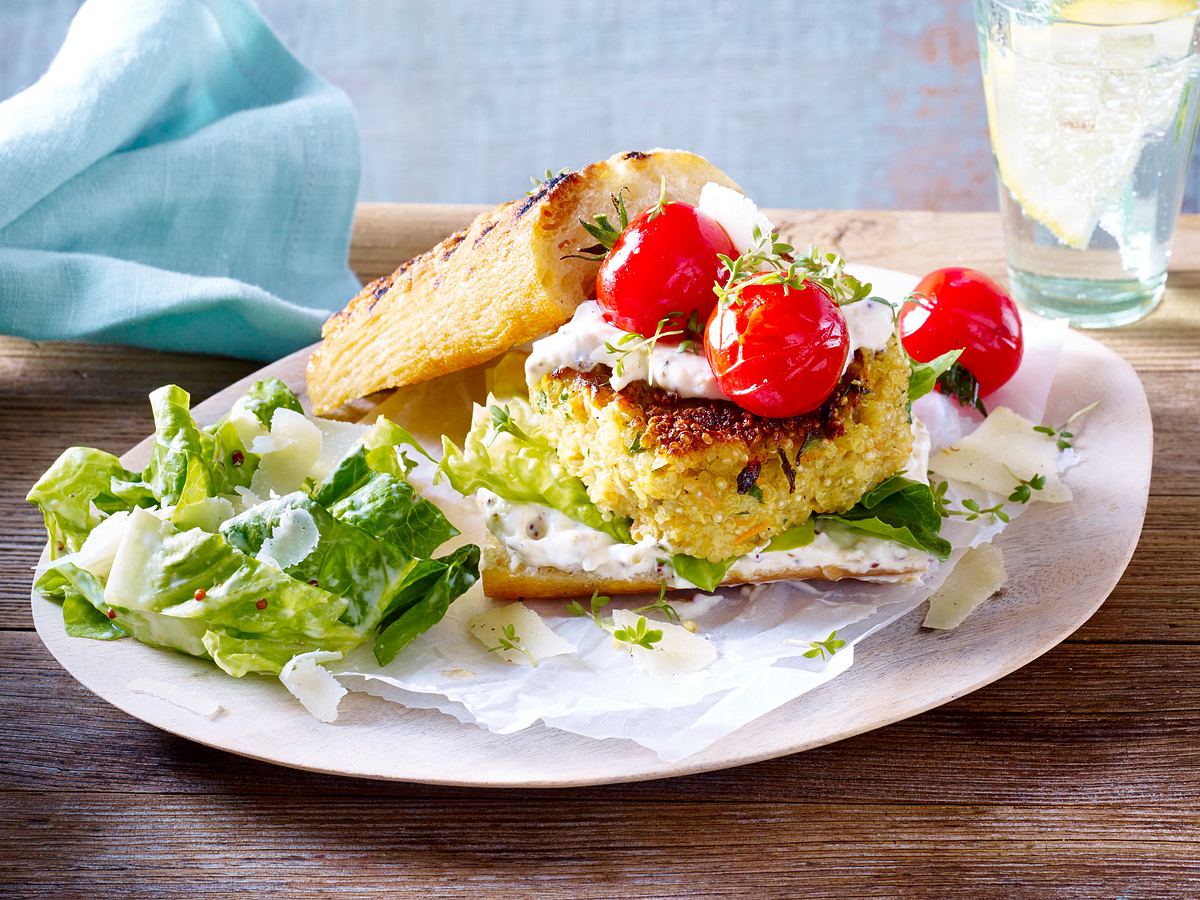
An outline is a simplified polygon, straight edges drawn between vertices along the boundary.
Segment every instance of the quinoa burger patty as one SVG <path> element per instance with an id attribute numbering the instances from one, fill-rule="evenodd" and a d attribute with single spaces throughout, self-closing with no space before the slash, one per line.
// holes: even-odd
<path id="1" fill-rule="evenodd" d="M 717 561 L 750 553 L 781 532 L 817 513 L 843 512 L 853 506 L 869 488 L 905 467 L 913 442 L 907 403 L 909 366 L 895 337 L 881 353 L 859 349 L 834 393 L 822 407 L 808 415 L 783 419 L 762 418 L 724 400 L 687 399 L 639 381 L 615 392 L 605 366 L 585 372 L 562 368 L 543 377 L 532 392 L 533 405 L 554 441 L 564 468 L 584 481 L 590 497 L 601 509 L 632 518 L 634 538 L 652 537 L 676 552 Z"/>

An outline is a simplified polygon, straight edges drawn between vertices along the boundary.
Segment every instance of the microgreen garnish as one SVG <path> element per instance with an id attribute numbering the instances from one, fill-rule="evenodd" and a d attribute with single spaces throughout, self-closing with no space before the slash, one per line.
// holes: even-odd
<path id="1" fill-rule="evenodd" d="M 1034 431 L 1045 434 L 1056 439 L 1056 446 L 1061 451 L 1071 448 L 1075 434 L 1067 429 L 1072 423 L 1094 410 L 1100 402 L 1096 401 L 1072 414 L 1063 424 L 1057 428 L 1045 425 L 1032 426 Z"/>
<path id="2" fill-rule="evenodd" d="M 600 611 L 611 602 L 612 598 L 599 594 L 597 589 L 590 599 L 590 610 L 585 608 L 577 601 L 571 601 L 564 609 L 569 615 L 580 617 L 585 616 L 591 618 L 596 625 L 604 630 L 608 630 L 600 615 Z"/>
<path id="3" fill-rule="evenodd" d="M 864 299 L 870 295 L 871 287 L 844 272 L 845 261 L 838 255 L 811 247 L 805 257 L 795 257 L 795 247 L 781 240 L 778 233 L 764 234 L 758 225 L 752 231 L 752 247 L 735 259 L 722 255 L 718 257 L 726 271 L 724 283 L 718 281 L 714 288 L 721 306 L 736 305 L 740 300 L 741 292 L 748 286 L 776 284 L 784 285 L 786 289 L 800 289 L 806 281 L 825 289 L 840 306 Z"/>
<path id="4" fill-rule="evenodd" d="M 489 411 L 493 420 L 493 426 L 496 433 L 507 433 L 520 440 L 530 440 L 528 436 L 512 419 L 508 406 L 491 405 Z"/>
<path id="5" fill-rule="evenodd" d="M 1040 474 L 1035 474 L 1029 479 L 1023 479 L 1006 466 L 1006 470 L 1017 481 L 1017 485 L 1007 499 L 1011 502 L 1024 504 L 1030 501 L 1033 491 L 1040 491 L 1045 487 L 1046 477 Z"/>
<path id="6" fill-rule="evenodd" d="M 931 483 L 930 489 L 935 507 L 939 515 L 944 518 L 962 516 L 969 522 L 987 517 L 992 521 L 1001 521 L 1007 523 L 1010 519 L 1004 508 L 1003 504 L 998 503 L 990 507 L 981 507 L 977 500 L 970 498 L 963 500 L 960 509 L 952 508 L 946 497 L 948 484 L 945 480 L 935 483 Z"/>
<path id="7" fill-rule="evenodd" d="M 672 313 L 659 320 L 654 335 L 645 339 L 634 333 L 627 333 L 614 342 L 605 342 L 604 349 L 615 358 L 614 372 L 619 377 L 623 377 L 625 370 L 625 363 L 629 354 L 645 350 L 649 356 L 661 338 L 677 336 L 685 333 L 682 329 L 666 330 L 671 318 L 680 314 Z M 653 386 L 653 367 L 648 364 L 647 383 Z"/>
<path id="8" fill-rule="evenodd" d="M 639 613 L 644 613 L 649 611 L 656 610 L 663 613 L 669 622 L 680 623 L 681 618 L 673 606 L 665 600 L 666 588 L 666 584 L 664 581 L 660 586 L 660 590 L 657 599 L 654 603 L 635 609 L 634 612 Z"/>
<path id="9" fill-rule="evenodd" d="M 980 387 L 978 381 L 972 373 L 962 365 L 956 362 L 936 378 L 936 384 L 944 392 L 955 398 L 961 406 L 972 406 L 983 415 L 987 417 L 987 411 L 979 396 Z"/>
<path id="10" fill-rule="evenodd" d="M 839 650 L 845 646 L 845 641 L 837 638 L 837 630 L 835 629 L 824 640 L 804 642 L 811 648 L 801 655 L 805 658 L 814 659 L 819 658 L 823 660 L 833 656 Z"/>
<path id="11" fill-rule="evenodd" d="M 563 259 L 572 258 L 599 261 L 605 258 L 629 223 L 629 215 L 622 196 L 628 188 L 622 188 L 616 195 L 611 195 L 611 199 L 617 219 L 619 227 L 614 226 L 607 214 L 594 214 L 592 224 L 580 218 L 579 222 L 586 232 L 598 242 L 594 245 L 581 248 L 574 253 L 563 256 Z"/>
<path id="12" fill-rule="evenodd" d="M 547 168 L 542 176 L 530 176 L 530 180 L 533 186 L 530 190 L 526 191 L 526 196 L 532 195 L 546 182 L 550 181 L 559 176 L 567 174 L 570 170 L 564 167 L 557 172 Z"/>
<path id="13" fill-rule="evenodd" d="M 981 508 L 978 502 L 970 497 L 961 501 L 965 512 L 951 512 L 951 515 L 964 515 L 966 521 L 970 522 L 986 516 L 990 518 L 993 522 L 997 520 L 1007 523 L 1011 520 L 1004 510 L 1003 504 L 998 503 L 990 507 Z"/>
<path id="14" fill-rule="evenodd" d="M 532 666 L 536 667 L 537 662 L 528 649 L 524 646 L 520 637 L 516 632 L 513 623 L 503 626 L 497 645 L 487 648 L 488 652 L 507 651 L 513 651 L 521 653 L 528 658 Z"/>
<path id="15" fill-rule="evenodd" d="M 931 482 L 930 487 L 932 496 L 936 510 L 943 519 L 955 514 L 953 513 L 945 496 L 948 489 L 948 482 L 944 480 L 936 483 Z"/>
<path id="16" fill-rule="evenodd" d="M 614 640 L 627 645 L 631 656 L 636 645 L 645 649 L 652 650 L 655 644 L 662 640 L 663 632 L 659 629 L 649 629 L 646 617 L 641 615 L 633 626 L 624 626 L 614 629 L 612 633 Z"/>

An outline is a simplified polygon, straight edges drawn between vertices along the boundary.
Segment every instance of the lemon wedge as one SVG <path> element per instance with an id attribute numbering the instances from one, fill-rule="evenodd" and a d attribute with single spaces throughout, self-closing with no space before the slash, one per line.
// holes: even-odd
<path id="1" fill-rule="evenodd" d="M 1053 6 L 1054 19 L 1046 22 L 1013 17 L 1006 41 L 987 33 L 984 80 L 989 125 L 1000 181 L 1027 216 L 1045 226 L 1064 246 L 1085 249 L 1105 212 L 1125 202 L 1141 152 L 1148 140 L 1171 127 L 1183 99 L 1195 60 L 1192 54 L 1194 0 L 1074 0 Z"/>

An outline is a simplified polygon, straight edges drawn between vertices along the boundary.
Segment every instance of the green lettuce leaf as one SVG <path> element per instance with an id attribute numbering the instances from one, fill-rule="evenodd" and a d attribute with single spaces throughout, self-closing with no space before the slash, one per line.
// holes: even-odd
<path id="1" fill-rule="evenodd" d="M 116 623 L 142 642 L 209 657 L 230 674 L 239 675 L 251 670 L 276 673 L 295 653 L 318 649 L 347 651 L 362 642 L 365 633 L 341 621 L 349 606 L 346 598 L 294 578 L 241 552 L 221 536 L 194 529 L 185 532 L 147 512 L 134 510 L 118 550 L 103 596 L 103 603 L 117 611 Z M 228 644 L 207 636 L 210 632 L 259 645 L 262 662 L 249 669 L 243 660 L 227 658 L 219 648 Z"/>
<path id="2" fill-rule="evenodd" d="M 62 603 L 65 629 L 70 636 L 104 640 L 117 639 L 128 635 L 127 631 L 108 617 L 103 597 L 104 589 L 98 578 L 91 573 L 67 561 L 47 570 L 37 580 L 35 587 L 42 595 Z"/>
<path id="3" fill-rule="evenodd" d="M 318 503 L 330 507 L 365 485 L 378 473 L 391 474 L 403 480 L 416 464 L 399 452 L 403 446 L 410 446 L 427 459 L 436 462 L 409 431 L 381 416 L 357 445 L 352 448 L 314 490 L 312 496 Z"/>
<path id="4" fill-rule="evenodd" d="M 688 581 L 701 590 L 709 592 L 715 590 L 738 557 L 716 562 L 681 554 L 674 554 L 672 558 L 672 564 L 677 575 Z"/>
<path id="5" fill-rule="evenodd" d="M 277 409 L 284 408 L 303 414 L 303 408 L 298 398 L 284 382 L 276 377 L 256 381 L 247 393 L 240 401 L 241 405 L 256 416 L 264 428 L 270 428 L 273 415 Z"/>
<path id="6" fill-rule="evenodd" d="M 150 398 L 155 424 L 155 440 L 149 463 L 143 477 L 161 506 L 176 505 L 187 489 L 190 501 L 220 493 L 220 485 L 215 484 L 211 465 L 213 436 L 201 432 L 190 414 L 190 395 L 176 385 L 167 385 L 152 392 Z"/>
<path id="7" fill-rule="evenodd" d="M 607 534 L 620 543 L 632 543 L 630 519 L 605 516 L 591 500 L 581 479 L 568 473 L 561 463 L 552 445 L 538 427 L 527 399 L 511 398 L 502 405 L 492 404 L 487 410 L 477 407 L 473 426 L 461 450 L 447 438 L 443 438 L 443 458 L 438 470 L 460 494 L 469 495 L 483 487 L 512 502 L 538 503 L 555 509 L 572 519 Z"/>
<path id="8" fill-rule="evenodd" d="M 374 655 L 381 666 L 389 663 L 418 636 L 426 631 L 442 619 L 451 603 L 473 585 L 478 577 L 480 550 L 476 545 L 464 545 L 449 555 L 436 559 L 419 561 L 410 583 L 393 601 L 393 609 L 383 623 L 374 647 Z"/>
<path id="9" fill-rule="evenodd" d="M 951 544 L 939 535 L 942 519 L 928 485 L 913 481 L 901 475 L 895 475 L 878 485 L 866 494 L 854 508 L 837 515 L 825 514 L 817 517 L 817 524 L 833 522 L 858 533 L 885 538 L 929 553 L 939 560 L 947 560 L 952 550 Z"/>
<path id="10" fill-rule="evenodd" d="M 221 527 L 221 533 L 234 548 L 249 556 L 258 554 L 268 538 L 272 537 L 284 516 L 291 510 L 301 510 L 311 516 L 319 536 L 316 547 L 297 563 L 283 569 L 290 578 L 310 584 L 314 582 L 323 589 L 344 598 L 348 604 L 341 621 L 365 634 L 375 628 L 391 608 L 392 600 L 407 583 L 415 562 L 409 555 L 352 524 L 341 521 L 322 506 L 299 491 L 284 497 L 262 503 L 227 521 Z"/>
<path id="11" fill-rule="evenodd" d="M 125 469 L 113 454 L 89 448 L 73 447 L 62 453 L 31 489 L 26 497 L 27 501 L 36 505 L 42 513 L 49 538 L 51 559 L 79 549 L 90 532 L 107 514 L 153 503 L 153 497 L 138 475 Z"/>
<path id="12" fill-rule="evenodd" d="M 460 533 L 435 504 L 419 496 L 408 482 L 389 474 L 373 473 L 372 477 L 353 492 L 339 500 L 330 507 L 330 512 L 341 521 L 357 527 L 412 557 L 427 557 L 446 541 Z"/>
<path id="13" fill-rule="evenodd" d="M 930 393 L 934 388 L 939 376 L 951 368 L 962 353 L 963 349 L 957 349 L 941 355 L 926 363 L 920 362 L 909 356 L 910 376 L 908 390 L 908 398 L 910 402 L 914 401 Z"/>

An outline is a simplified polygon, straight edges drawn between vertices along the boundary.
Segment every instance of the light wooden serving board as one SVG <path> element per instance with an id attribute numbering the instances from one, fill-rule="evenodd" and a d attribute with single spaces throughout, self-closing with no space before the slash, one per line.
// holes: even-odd
<path id="1" fill-rule="evenodd" d="M 1055 423 L 1094 400 L 1102 400 L 1077 443 L 1084 461 L 1066 474 L 1076 500 L 1062 505 L 1036 504 L 999 538 L 1011 579 L 1005 589 L 952 632 L 931 632 L 920 629 L 920 609 L 858 645 L 852 669 L 826 685 L 766 715 L 683 762 L 663 763 L 649 751 L 625 740 L 597 741 L 538 726 L 514 735 L 498 736 L 433 711 L 411 710 L 358 693 L 345 697 L 337 724 L 324 725 L 311 718 L 276 680 L 263 677 L 229 678 L 207 662 L 149 648 L 130 640 L 106 643 L 66 637 L 57 605 L 33 596 L 37 632 L 60 663 L 85 686 L 116 707 L 161 729 L 235 753 L 301 769 L 373 778 L 475 786 L 568 786 L 675 776 L 754 762 L 823 745 L 909 717 L 973 691 L 1019 668 L 1059 643 L 1089 618 L 1116 585 L 1137 544 L 1146 507 L 1152 456 L 1152 427 L 1146 396 L 1134 370 L 1118 354 L 1074 331 L 1068 337 L 1045 417 Z M 216 420 L 258 377 L 279 376 L 303 397 L 308 348 L 269 366 L 198 405 L 194 413 L 202 424 Z M 138 676 L 184 685 L 215 698 L 225 710 L 211 721 L 127 687 Z M 142 467 L 148 454 L 149 438 L 124 457 L 130 466 Z"/>

